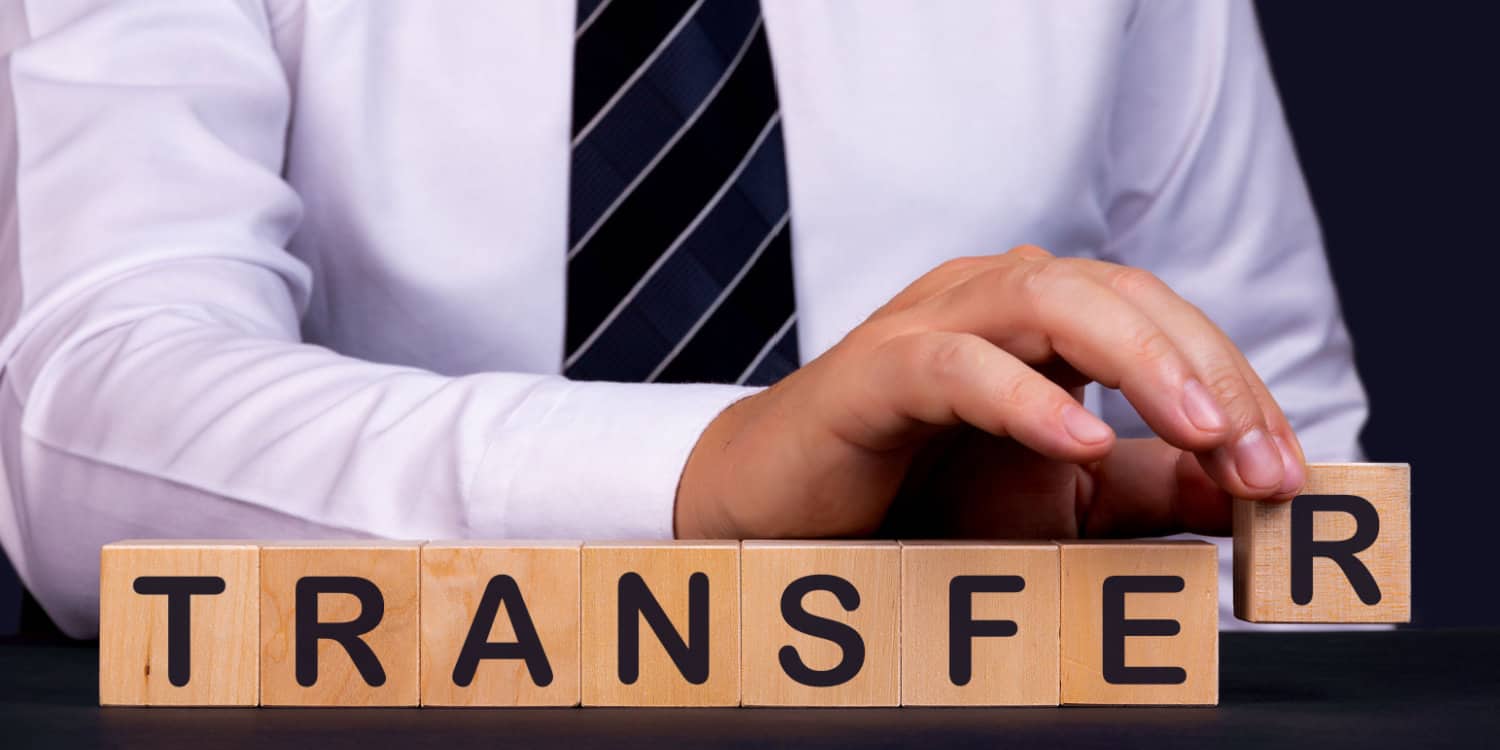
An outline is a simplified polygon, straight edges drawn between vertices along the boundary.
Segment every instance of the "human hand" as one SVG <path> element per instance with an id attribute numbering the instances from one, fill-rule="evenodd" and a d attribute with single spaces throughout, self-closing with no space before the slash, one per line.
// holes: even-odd
<path id="1" fill-rule="evenodd" d="M 1239 350 L 1205 315 L 1147 272 L 1097 261 L 1055 258 L 1037 247 L 1020 247 L 1005 254 L 952 260 L 918 279 L 827 352 L 770 388 L 728 407 L 705 431 L 688 460 L 679 486 L 675 521 L 679 537 L 760 538 L 870 535 L 889 520 L 899 529 L 914 520 L 942 535 L 996 537 L 1149 534 L 1186 530 L 1223 533 L 1228 527 L 1229 497 L 1282 500 L 1295 496 L 1305 478 L 1303 452 L 1285 416 Z M 1160 439 L 1120 440 L 1075 399 L 1079 388 L 1091 380 L 1121 390 Z"/>

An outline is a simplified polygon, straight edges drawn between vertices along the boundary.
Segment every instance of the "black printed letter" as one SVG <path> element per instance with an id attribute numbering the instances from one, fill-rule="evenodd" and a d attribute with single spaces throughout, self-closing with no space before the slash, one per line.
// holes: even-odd
<path id="1" fill-rule="evenodd" d="M 808 635 L 834 642 L 841 647 L 842 657 L 839 663 L 827 670 L 813 670 L 808 668 L 791 645 L 783 646 L 778 653 L 780 663 L 786 674 L 798 683 L 813 687 L 829 687 L 846 683 L 857 675 L 863 666 L 865 655 L 864 643 L 859 633 L 847 624 L 809 614 L 802 606 L 803 597 L 812 591 L 821 590 L 832 592 L 845 612 L 854 612 L 860 605 L 860 597 L 856 588 L 847 580 L 834 575 L 816 574 L 802 577 L 789 584 L 783 593 L 780 606 L 783 618 L 792 628 Z"/>
<path id="2" fill-rule="evenodd" d="M 972 639 L 978 637 L 1012 637 L 1018 633 L 1017 624 L 1011 620 L 989 620 L 973 621 L 972 616 L 972 594 L 977 593 L 1012 593 L 1024 590 L 1025 584 L 1023 577 L 1008 575 L 962 575 L 951 578 L 949 589 L 949 670 L 950 680 L 954 685 L 963 686 L 970 682 L 972 674 Z"/>
<path id="3" fill-rule="evenodd" d="M 709 580 L 706 574 L 697 571 L 689 577 L 689 635 L 686 644 L 639 574 L 631 572 L 621 575 L 618 584 L 618 675 L 623 684 L 634 684 L 639 677 L 639 619 L 644 617 L 683 677 L 691 684 L 699 685 L 708 681 L 710 664 L 709 621 Z"/>
<path id="4" fill-rule="evenodd" d="M 453 670 L 453 680 L 456 685 L 466 687 L 471 684 L 480 661 L 484 659 L 524 659 L 534 684 L 542 688 L 552 683 L 553 676 L 550 665 L 523 598 L 513 578 L 508 575 L 497 575 L 491 578 L 483 594 Z M 515 643 L 499 643 L 486 641 L 501 603 L 505 603 L 506 611 L 517 639 Z"/>
<path id="5" fill-rule="evenodd" d="M 1294 498 L 1291 510 L 1291 594 L 1294 604 L 1305 605 L 1311 602 L 1313 595 L 1313 557 L 1327 557 L 1337 564 L 1364 604 L 1373 605 L 1381 601 L 1381 593 L 1377 583 L 1368 569 L 1355 555 L 1369 547 L 1379 536 L 1380 520 L 1378 512 L 1366 499 L 1351 495 L 1304 495 Z M 1314 518 L 1317 512 L 1345 512 L 1354 518 L 1356 526 L 1353 536 L 1341 541 L 1317 541 L 1313 540 Z"/>
<path id="6" fill-rule="evenodd" d="M 295 670 L 297 683 L 305 688 L 316 684 L 318 673 L 318 641 L 324 639 L 333 640 L 343 647 L 368 685 L 378 687 L 385 683 L 386 675 L 375 653 L 360 637 L 377 626 L 383 617 L 384 603 L 382 592 L 370 581 L 359 577 L 332 576 L 328 577 L 311 576 L 298 579 L 295 589 Z M 318 621 L 318 597 L 325 593 L 340 593 L 355 596 L 360 602 L 360 613 L 355 619 L 347 622 L 326 623 Z"/>
<path id="7" fill-rule="evenodd" d="M 1111 684 L 1180 684 L 1186 681 L 1186 670 L 1170 666 L 1130 667 L 1125 665 L 1125 637 L 1130 636 L 1172 636 L 1180 633 L 1180 622 L 1170 619 L 1146 619 L 1126 620 L 1125 615 L 1125 594 L 1130 593 L 1176 593 L 1184 590 L 1186 582 L 1179 576 L 1109 576 L 1103 582 L 1102 624 L 1103 674 L 1105 681 Z"/>
<path id="8" fill-rule="evenodd" d="M 219 576 L 164 576 L 160 577 L 144 576 L 135 579 L 133 583 L 134 592 L 143 595 L 167 595 L 167 662 L 168 680 L 172 686 L 182 687 L 188 684 L 191 671 L 191 629 L 190 598 L 195 595 L 218 595 L 225 591 L 227 583 Z"/>

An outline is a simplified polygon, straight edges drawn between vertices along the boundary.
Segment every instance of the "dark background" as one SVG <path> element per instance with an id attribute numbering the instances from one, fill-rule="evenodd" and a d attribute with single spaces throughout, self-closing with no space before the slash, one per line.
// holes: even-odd
<path id="1" fill-rule="evenodd" d="M 1497 500 L 1487 483 L 1499 416 L 1489 369 L 1495 366 L 1496 250 L 1496 136 L 1500 131 L 1494 112 L 1500 75 L 1489 3 L 1340 3 L 1257 0 L 1263 32 L 1298 152 L 1322 224 L 1330 259 L 1373 409 L 1362 439 L 1370 460 L 1410 462 L 1413 474 L 1413 588 L 1416 625 L 1500 625 L 1500 601 L 1490 579 L 1490 565 L 1479 553 L 1500 543 Z"/>
<path id="2" fill-rule="evenodd" d="M 1500 84 L 1500 65 L 1486 3 L 1318 3 L 1289 0 L 1257 0 L 1265 39 L 1301 161 L 1324 229 L 1330 259 L 1373 408 L 1363 441 L 1370 460 L 1408 462 L 1413 465 L 1415 623 L 1422 626 L 1500 625 L 1500 598 L 1493 585 L 1475 585 L 1491 572 L 1479 552 L 1500 542 L 1500 503 L 1486 483 L 1500 416 L 1488 369 L 1495 365 L 1494 255 L 1500 248 L 1494 230 L 1500 173 L 1495 144 L 1500 125 L 1492 110 Z M 19 622 L 16 585 L 0 559 L 0 634 L 13 633 Z"/>

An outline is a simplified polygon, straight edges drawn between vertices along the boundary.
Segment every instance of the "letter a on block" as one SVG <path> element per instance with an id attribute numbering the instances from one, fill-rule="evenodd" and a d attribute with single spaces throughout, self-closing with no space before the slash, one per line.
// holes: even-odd
<path id="1" fill-rule="evenodd" d="M 1234 502 L 1234 592 L 1236 617 L 1252 622 L 1308 623 L 1401 623 L 1410 621 L 1410 467 L 1405 464 L 1312 464 L 1303 493 L 1288 503 Z"/>
<path id="2" fill-rule="evenodd" d="M 269 706 L 416 706 L 419 700 L 419 543 L 347 540 L 343 541 L 266 544 L 261 551 L 261 704 Z"/>
<path id="3" fill-rule="evenodd" d="M 582 551 L 583 625 L 582 642 L 582 700 L 587 706 L 733 706 L 739 703 L 740 608 L 739 603 L 739 544 L 735 542 L 586 543 Z"/>
<path id="4" fill-rule="evenodd" d="M 100 705 L 215 706 L 254 706 L 258 698 L 258 664 L 259 550 L 253 543 L 194 541 L 131 541 L 105 545 L 101 552 L 99 654 L 100 658 Z"/>
<path id="5" fill-rule="evenodd" d="M 1218 588 L 1216 547 L 1205 542 L 1156 540 L 1139 542 L 1079 541 L 1059 542 L 1062 580 L 1061 625 L 1061 703 L 1078 705 L 1215 705 L 1218 697 Z"/>
<path id="6" fill-rule="evenodd" d="M 422 550 L 422 705 L 427 706 L 571 706 L 579 704 L 580 570 L 580 542 L 454 542 L 425 544 Z"/>
<path id="7" fill-rule="evenodd" d="M 744 626 L 742 663 L 744 704 L 754 706 L 893 706 L 899 703 L 900 546 L 892 542 L 840 541 L 745 541 L 742 551 L 742 607 Z"/>

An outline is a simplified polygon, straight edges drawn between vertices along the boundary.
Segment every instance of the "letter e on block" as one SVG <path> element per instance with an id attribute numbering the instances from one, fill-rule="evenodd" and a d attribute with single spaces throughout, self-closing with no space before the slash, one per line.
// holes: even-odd
<path id="1" fill-rule="evenodd" d="M 1062 582 L 1060 668 L 1061 703 L 1068 705 L 1216 705 L 1218 696 L 1218 602 L 1217 548 L 1208 542 L 1157 540 L 1149 541 L 1072 541 L 1059 543 Z"/>
<path id="2" fill-rule="evenodd" d="M 254 543 L 198 541 L 129 541 L 105 545 L 101 551 L 100 591 L 99 684 L 101 705 L 210 706 L 255 706 L 258 698 L 258 664 L 259 550 Z"/>
<path id="3" fill-rule="evenodd" d="M 1279 623 L 1405 623 L 1411 619 L 1410 467 L 1406 464 L 1315 464 L 1308 466 L 1308 478 L 1302 494 L 1287 503 L 1236 501 L 1234 509 L 1234 595 L 1236 616 L 1247 621 Z"/>
<path id="4" fill-rule="evenodd" d="M 956 706 L 1056 706 L 1059 701 L 1059 549 L 1051 542 L 902 542 L 901 688 L 903 705 Z"/>
<path id="5" fill-rule="evenodd" d="M 580 542 L 476 542 L 428 543 L 422 547 L 422 697 L 423 706 L 574 706 L 580 702 Z"/>
<path id="6" fill-rule="evenodd" d="M 582 550 L 582 701 L 591 706 L 733 706 L 739 703 L 740 671 L 739 543 L 730 541 L 682 541 L 649 543 L 586 543 Z"/>
<path id="7" fill-rule="evenodd" d="M 327 542 L 294 542 L 266 544 L 261 551 L 261 704 L 269 706 L 417 706 L 419 698 L 419 608 L 420 544 L 413 542 L 343 540 Z"/>
<path id="8" fill-rule="evenodd" d="M 750 706 L 894 706 L 899 704 L 900 546 L 892 542 L 840 541 L 745 541 L 742 551 L 743 703 Z"/>

